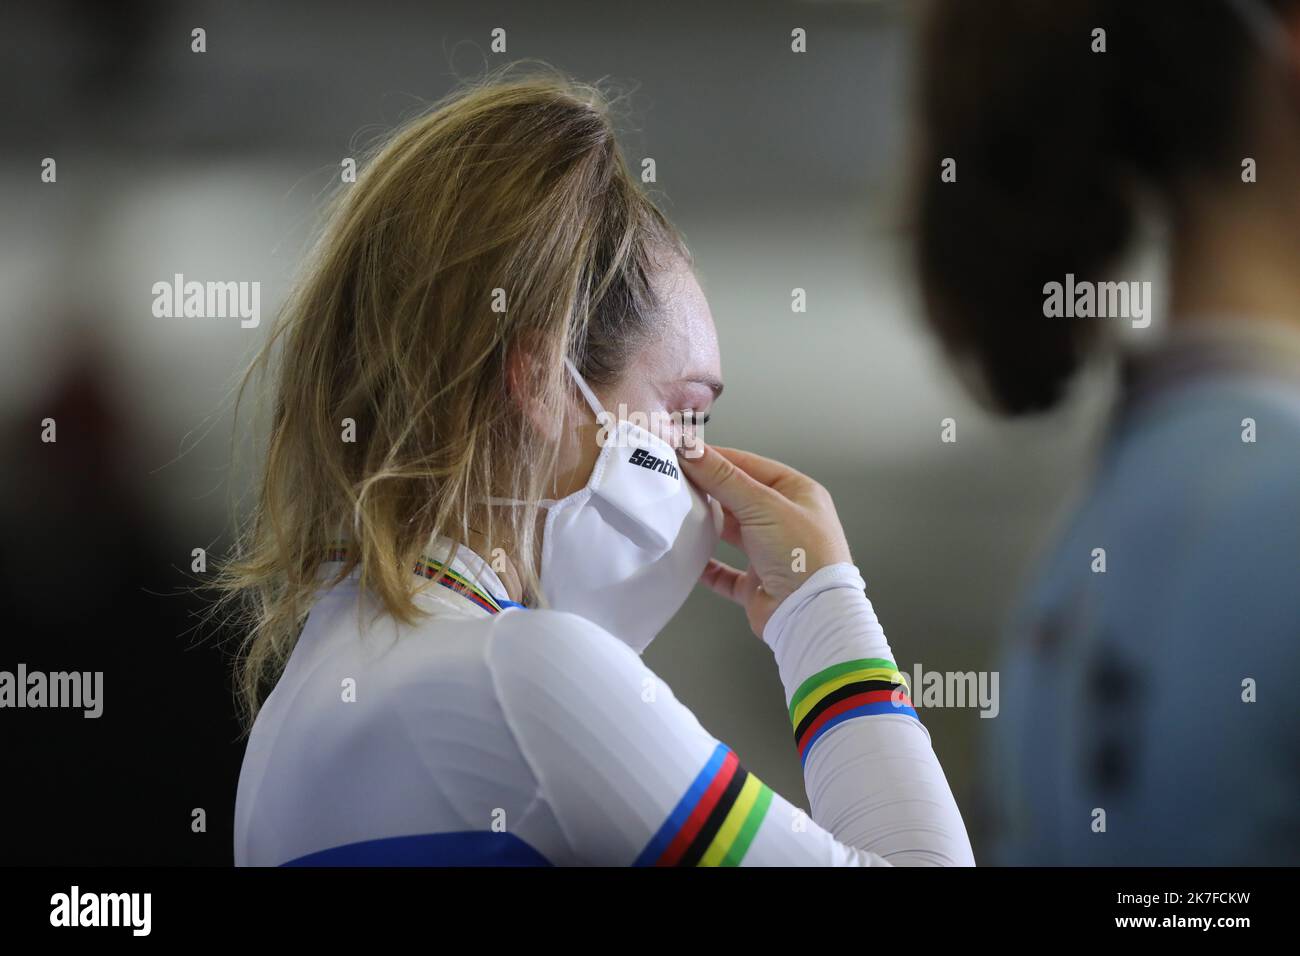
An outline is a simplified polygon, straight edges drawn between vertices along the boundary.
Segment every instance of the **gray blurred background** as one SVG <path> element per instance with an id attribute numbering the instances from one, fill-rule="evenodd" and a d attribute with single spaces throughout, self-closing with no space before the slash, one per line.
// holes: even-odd
<path id="1" fill-rule="evenodd" d="M 32 824 L 31 845 L 10 856 L 40 862 L 226 862 L 238 759 L 224 666 L 192 640 L 185 587 L 191 548 L 220 544 L 231 523 L 229 386 L 262 339 L 306 248 L 323 195 L 337 182 L 340 162 L 465 79 L 511 60 L 538 58 L 586 81 L 607 77 L 627 91 L 625 153 L 635 169 L 646 155 L 657 160 L 657 194 L 689 240 L 720 331 L 726 389 L 706 436 L 790 462 L 831 488 L 881 620 L 903 669 L 980 670 L 992 666 L 1002 620 L 1029 567 L 1078 489 L 1112 389 L 1106 370 L 1087 376 L 1062 412 L 1027 423 L 997 423 L 974 409 L 922 328 L 909 260 L 907 217 L 911 11 L 898 2 L 415 3 L 213 3 L 52 2 L 12 11 L 0 39 L 4 137 L 0 168 L 3 311 L 0 387 L 6 419 L 5 575 L 20 627 L 1 666 L 85 668 L 86 640 L 136 708 L 128 723 L 29 721 L 22 740 L 32 761 L 57 750 L 85 757 L 6 797 Z M 797 804 L 807 802 L 773 661 L 736 609 L 699 591 L 646 659 L 748 767 Z M 178 273 L 194 279 L 261 281 L 263 324 L 247 331 L 234 319 L 155 319 L 151 286 Z M 921 710 L 981 854 L 982 826 L 972 791 L 987 721 L 971 710 Z M 67 809 L 65 789 L 100 794 L 91 817 L 140 806 L 142 764 L 158 763 L 144 836 L 51 835 L 46 807 Z M 39 441 L 40 419 L 61 408 L 58 463 Z M 209 836 L 189 833 L 189 808 L 209 807 Z M 489 53 L 492 28 L 507 29 L 507 53 Z M 192 27 L 207 30 L 207 53 L 190 53 Z M 940 420 L 957 420 L 957 443 L 940 443 Z M 57 159 L 58 183 L 39 181 L 44 157 Z M 807 290 L 807 314 L 791 314 L 792 288 Z M 792 28 L 807 30 L 807 54 L 790 52 Z M 135 543 L 142 557 L 126 571 L 122 549 Z"/>

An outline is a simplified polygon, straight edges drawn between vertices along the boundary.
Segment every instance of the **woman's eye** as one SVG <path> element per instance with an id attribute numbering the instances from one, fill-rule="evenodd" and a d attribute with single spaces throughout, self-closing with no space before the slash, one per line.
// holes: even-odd
<path id="1" fill-rule="evenodd" d="M 708 424 L 708 415 L 702 415 L 693 408 L 687 408 L 679 413 L 681 420 L 681 433 L 677 442 L 678 447 L 688 447 L 693 446 L 700 436 L 699 430 Z"/>
<path id="2" fill-rule="evenodd" d="M 675 447 L 691 447 L 699 437 L 698 432 L 710 419 L 710 414 L 702 414 L 693 408 L 674 413 L 674 418 L 678 419 L 680 431 L 674 442 Z"/>
<path id="3" fill-rule="evenodd" d="M 710 414 L 701 414 L 693 410 L 686 410 L 681 413 L 683 427 L 698 427 L 707 424 L 710 419 Z"/>

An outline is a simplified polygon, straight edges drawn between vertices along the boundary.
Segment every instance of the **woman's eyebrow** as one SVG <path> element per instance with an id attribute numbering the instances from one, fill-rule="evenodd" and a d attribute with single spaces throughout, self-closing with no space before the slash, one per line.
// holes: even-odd
<path id="1" fill-rule="evenodd" d="M 681 380 L 686 383 L 697 384 L 707 387 L 712 391 L 714 400 L 718 399 L 722 393 L 725 385 L 719 380 L 715 378 L 704 376 L 706 377 L 687 377 Z"/>

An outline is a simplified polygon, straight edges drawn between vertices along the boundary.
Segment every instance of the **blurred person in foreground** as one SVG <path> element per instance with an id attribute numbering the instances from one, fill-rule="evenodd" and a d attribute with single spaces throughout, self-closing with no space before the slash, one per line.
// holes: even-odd
<path id="1" fill-rule="evenodd" d="M 958 180 L 925 182 L 919 197 L 919 264 L 930 323 L 986 403 L 1008 414 L 1036 413 L 1059 404 L 1075 371 L 1112 344 L 1123 317 L 1086 317 L 1087 307 L 1060 314 L 1047 303 L 1053 283 L 1132 279 L 1123 267 L 1144 214 L 1163 222 L 1170 268 L 1167 337 L 1124 351 L 1121 395 L 1090 485 L 1014 620 L 1002 670 L 1003 699 L 984 787 L 996 864 L 1300 864 L 1300 599 L 1300 3 L 1293 0 L 1084 0 L 942 1 L 930 7 L 923 44 L 920 106 L 924 164 L 954 157 Z M 1133 320 L 1139 341 L 1157 331 Z"/>

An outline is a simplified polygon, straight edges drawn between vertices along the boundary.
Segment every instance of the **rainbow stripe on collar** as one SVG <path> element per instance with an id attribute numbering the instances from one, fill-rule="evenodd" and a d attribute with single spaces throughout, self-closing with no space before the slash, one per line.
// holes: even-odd
<path id="1" fill-rule="evenodd" d="M 886 659 L 859 659 L 835 665 L 813 675 L 803 682 L 792 697 L 789 710 L 801 763 L 805 763 L 813 746 L 826 732 L 844 722 L 860 716 L 891 714 L 906 715 L 919 720 L 908 695 L 906 680 L 893 661 Z"/>
<path id="2" fill-rule="evenodd" d="M 413 570 L 415 574 L 438 583 L 462 596 L 481 609 L 495 615 L 507 607 L 523 607 L 523 605 L 507 600 L 494 598 L 491 594 L 466 577 L 445 564 L 422 554 L 415 563 Z M 326 560 L 339 562 L 348 560 L 348 550 L 345 544 L 336 544 L 328 550 Z"/>
<path id="3" fill-rule="evenodd" d="M 456 592 L 490 614 L 498 614 L 506 605 L 519 606 L 509 602 L 502 602 L 494 598 L 485 590 L 479 587 L 470 580 L 446 565 L 422 555 L 417 561 L 414 570 L 416 574 L 432 580 Z"/>

